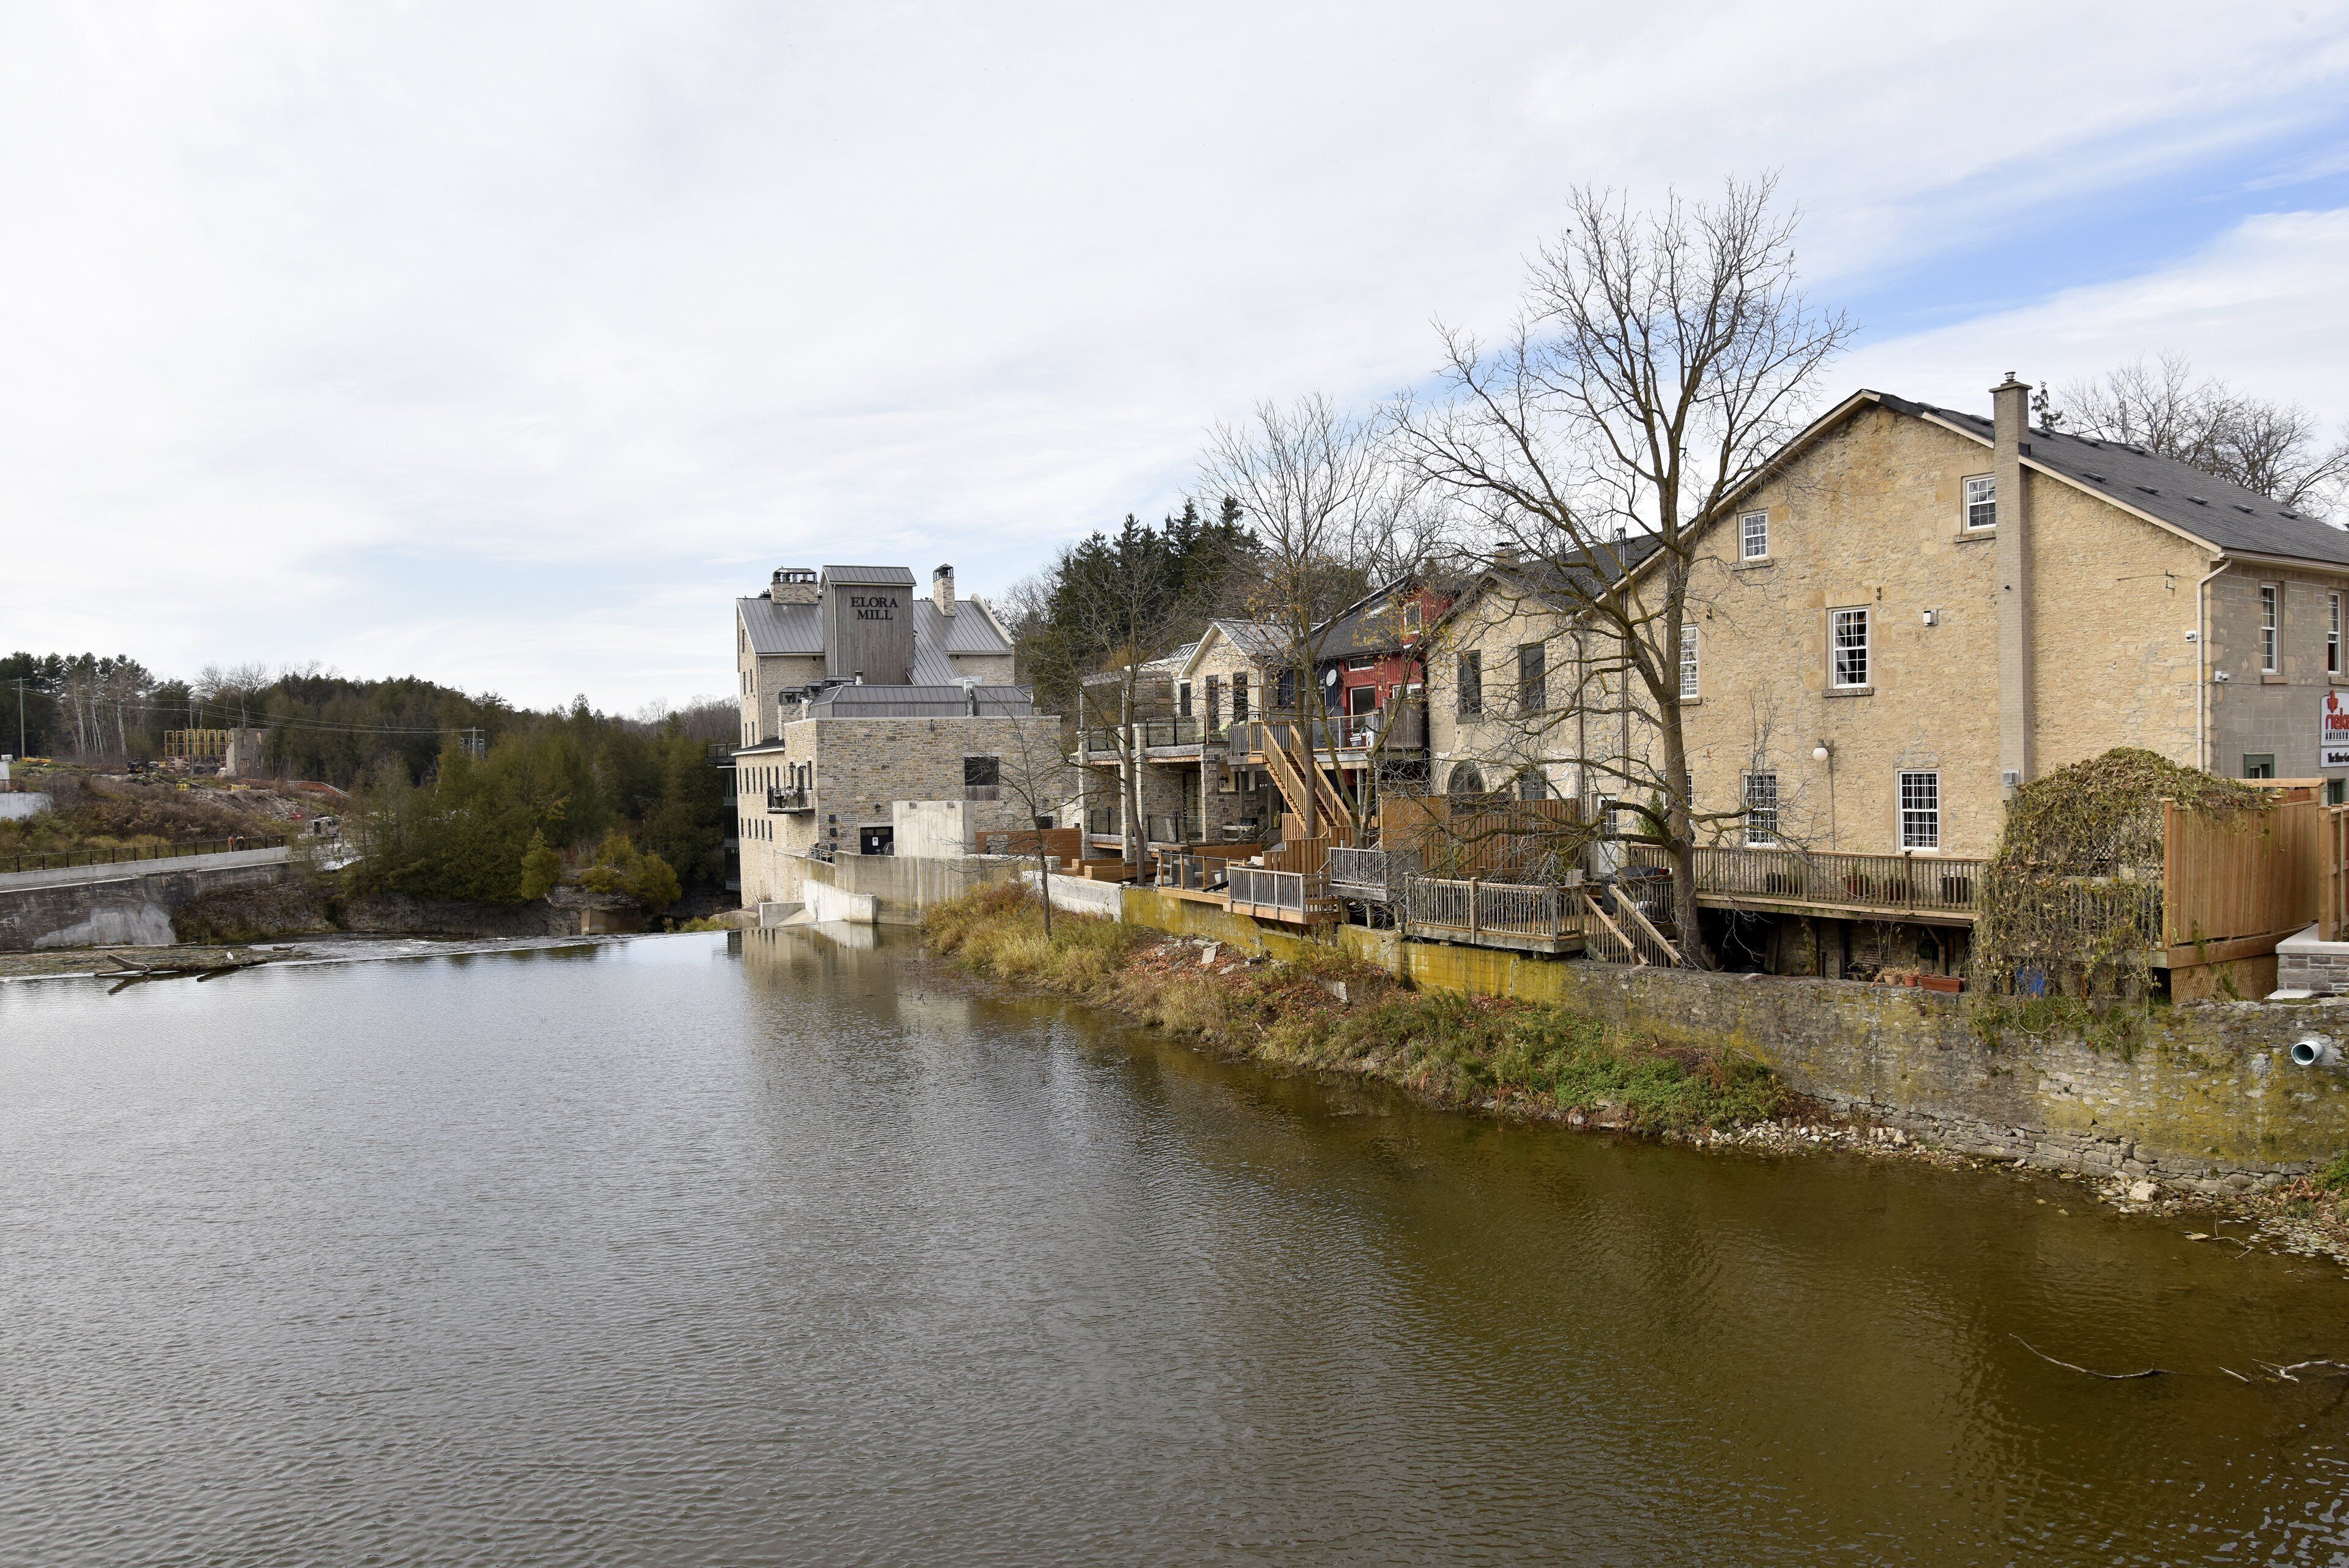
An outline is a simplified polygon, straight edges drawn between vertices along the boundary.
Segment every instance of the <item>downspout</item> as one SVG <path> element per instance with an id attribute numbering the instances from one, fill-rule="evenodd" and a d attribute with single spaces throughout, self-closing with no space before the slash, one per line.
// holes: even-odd
<path id="1" fill-rule="evenodd" d="M 2212 772 L 2208 743 L 2207 712 L 2209 697 L 2208 643 L 2206 608 L 2206 586 L 2227 569 L 2228 562 L 2223 558 L 2196 584 L 2197 604 L 2197 672 L 2196 690 L 2197 710 L 2197 750 L 2196 767 Z"/>

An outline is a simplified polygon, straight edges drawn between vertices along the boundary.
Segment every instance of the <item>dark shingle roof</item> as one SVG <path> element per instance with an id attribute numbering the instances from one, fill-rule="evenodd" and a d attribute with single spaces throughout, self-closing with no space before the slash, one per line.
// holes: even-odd
<path id="1" fill-rule="evenodd" d="M 2169 524 L 2224 552 L 2254 554 L 2349 566 L 2349 533 L 2304 514 L 2296 514 L 2263 495 L 2141 448 L 2033 428 L 2028 431 L 2028 461 L 2081 486 Z M 1989 445 L 1994 431 L 1989 418 L 1873 393 L 1887 407 L 1954 425 Z"/>

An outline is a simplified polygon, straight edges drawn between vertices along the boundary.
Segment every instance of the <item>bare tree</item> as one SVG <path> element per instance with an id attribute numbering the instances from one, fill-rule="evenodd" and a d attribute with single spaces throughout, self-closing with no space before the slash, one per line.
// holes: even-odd
<path id="1" fill-rule="evenodd" d="M 1007 704 L 996 703 L 996 711 L 1006 718 L 1005 751 L 999 756 L 999 784 L 1003 794 L 1019 805 L 1033 843 L 1045 939 L 1052 938 L 1050 861 L 1043 826 L 1081 797 L 1081 773 L 1066 763 L 1058 736 L 1032 720 L 1023 722 Z M 980 700 L 980 711 L 988 711 L 988 700 Z"/>
<path id="2" fill-rule="evenodd" d="M 2141 358 L 2093 379 L 2069 384 L 2058 400 L 2044 399 L 2038 411 L 2044 427 L 2145 448 L 2272 498 L 2286 508 L 2324 517 L 2339 505 L 2349 484 L 2349 428 L 2327 445 L 2321 438 L 2317 420 L 2303 407 L 2240 393 L 2220 378 L 2197 378 L 2187 357 L 2167 353 L 2150 366 Z"/>
<path id="3" fill-rule="evenodd" d="M 1699 532 L 1795 430 L 1821 370 L 1852 330 L 1843 315 L 1815 309 L 1799 289 L 1794 243 L 1799 214 L 1776 207 L 1774 179 L 1728 182 L 1718 201 L 1690 202 L 1672 195 L 1656 211 L 1635 213 L 1619 193 L 1585 186 L 1571 197 L 1569 227 L 1534 261 L 1519 317 L 1506 337 L 1489 347 L 1461 329 L 1444 329 L 1445 398 L 1423 407 L 1406 399 L 1395 410 L 1395 431 L 1419 474 L 1469 507 L 1491 539 L 1543 569 L 1543 587 L 1578 622 L 1601 666 L 1614 668 L 1654 743 L 1621 758 L 1585 757 L 1584 765 L 1609 775 L 1670 860 L 1684 960 L 1702 963 L 1692 871 L 1696 832 L 1681 704 L 1681 659 Z"/>
<path id="4" fill-rule="evenodd" d="M 1317 674 L 1328 618 L 1357 600 L 1374 579 L 1398 575 L 1426 559 L 1443 521 L 1388 461 L 1375 421 L 1341 414 L 1318 392 L 1283 407 L 1264 401 L 1241 427 L 1220 423 L 1212 430 L 1201 466 L 1203 487 L 1234 497 L 1263 547 L 1250 597 L 1257 618 L 1278 628 L 1289 677 L 1289 717 L 1295 726 L 1306 788 L 1301 805 L 1307 838 L 1319 835 L 1318 733 L 1330 768 L 1336 772 L 1340 742 Z M 1361 805 L 1337 793 L 1350 835 L 1360 836 Z"/>

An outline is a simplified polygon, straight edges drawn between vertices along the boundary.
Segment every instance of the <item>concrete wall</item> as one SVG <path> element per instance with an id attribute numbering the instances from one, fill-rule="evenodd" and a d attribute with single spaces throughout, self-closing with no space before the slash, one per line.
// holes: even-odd
<path id="1" fill-rule="evenodd" d="M 46 793 L 31 792 L 0 793 L 0 821 L 26 820 L 53 810 L 53 797 Z"/>
<path id="2" fill-rule="evenodd" d="M 2349 1146 L 2349 1071 L 2292 1066 L 2291 1044 L 2313 1032 L 2349 1041 L 2349 1002 L 2311 1004 L 2212 1003 L 2156 1010 L 2140 1042 L 2127 1053 L 2074 1039 L 2013 1036 L 1989 1045 L 1975 1036 L 1959 999 L 1902 988 L 1833 981 L 1709 974 L 1542 959 L 1495 950 L 1398 940 L 1393 933 L 1342 926 L 1330 942 L 1424 989 L 1554 1003 L 1649 1039 L 1739 1049 L 1769 1064 L 1797 1091 L 1956 1149 L 2063 1168 L 2150 1176 L 2200 1190 L 2240 1189 L 2260 1175 L 2304 1169 Z M 1129 888 L 1121 900 L 1126 920 L 1283 958 L 1306 953 L 1309 939 L 1207 906 Z"/>
<path id="3" fill-rule="evenodd" d="M 849 892 L 811 877 L 806 883 L 805 912 L 811 920 L 821 923 L 836 921 L 869 925 L 879 921 L 879 901 L 874 895 Z"/>
<path id="4" fill-rule="evenodd" d="M 924 859 L 901 857 L 842 855 L 833 862 L 812 860 L 802 862 L 801 896 L 812 910 L 816 909 L 819 887 L 876 899 L 874 919 L 885 924 L 918 925 L 923 909 L 988 884 L 1018 879 L 1024 862 L 1015 857 L 974 856 L 959 859 Z"/>
<path id="5" fill-rule="evenodd" d="M 966 801 L 957 800 L 899 801 L 892 803 L 893 847 L 897 857 L 957 859 L 969 853 L 973 841 Z"/>
<path id="6" fill-rule="evenodd" d="M 0 888 L 0 950 L 105 945 L 165 945 L 175 941 L 171 914 L 199 893 L 275 885 L 290 875 L 285 850 L 281 848 L 112 867 L 78 868 L 73 875 L 30 873 L 9 877 Z"/>
<path id="7" fill-rule="evenodd" d="M 1123 885 L 1056 875 L 1050 876 L 1050 898 L 1053 908 L 1075 913 L 1116 920 L 1123 919 Z M 1021 875 L 1030 889 L 1034 889 L 1040 873 L 1030 868 Z"/>

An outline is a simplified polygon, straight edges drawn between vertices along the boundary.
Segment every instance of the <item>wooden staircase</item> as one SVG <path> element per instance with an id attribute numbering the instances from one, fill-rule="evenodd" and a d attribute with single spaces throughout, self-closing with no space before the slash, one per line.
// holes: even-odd
<path id="1" fill-rule="evenodd" d="M 1266 767 L 1290 810 L 1302 823 L 1308 815 L 1307 800 L 1309 779 L 1316 825 L 1331 843 L 1350 846 L 1353 842 L 1352 820 L 1346 802 L 1309 753 L 1302 767 L 1288 748 L 1284 732 L 1290 727 L 1278 724 L 1266 724 L 1262 753 Z"/>

